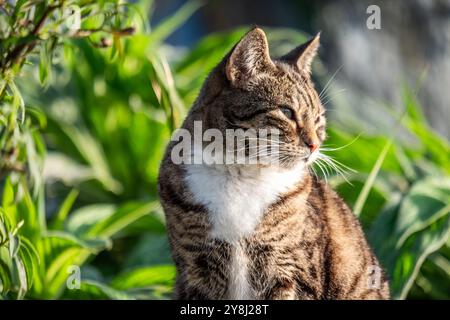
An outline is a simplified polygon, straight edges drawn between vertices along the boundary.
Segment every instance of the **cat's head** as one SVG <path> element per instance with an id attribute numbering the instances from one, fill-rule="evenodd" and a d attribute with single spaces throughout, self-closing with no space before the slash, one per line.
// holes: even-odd
<path id="1" fill-rule="evenodd" d="M 278 59 L 272 59 L 269 54 L 268 42 L 265 33 L 259 28 L 254 28 L 243 37 L 211 74 L 204 85 L 197 105 L 198 109 L 203 115 L 208 128 L 216 128 L 223 132 L 227 129 L 278 129 L 280 134 L 278 143 L 279 147 L 278 156 L 282 166 L 289 167 L 300 162 L 309 164 L 313 162 L 318 153 L 318 149 L 325 138 L 325 110 L 320 101 L 311 79 L 311 65 L 319 46 L 319 34 L 310 40 Z"/>

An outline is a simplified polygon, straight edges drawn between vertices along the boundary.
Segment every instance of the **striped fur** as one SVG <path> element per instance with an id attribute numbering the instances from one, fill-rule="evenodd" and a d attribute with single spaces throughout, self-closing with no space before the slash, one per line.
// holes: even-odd
<path id="1" fill-rule="evenodd" d="M 166 217 L 169 240 L 177 270 L 175 299 L 389 299 L 389 287 L 382 271 L 379 286 L 370 285 L 372 277 L 369 271 L 380 265 L 367 243 L 359 223 L 347 205 L 328 185 L 310 174 L 308 169 L 316 155 L 311 146 L 325 140 L 325 123 L 324 111 L 310 78 L 310 65 L 318 47 L 318 36 L 282 58 L 274 60 L 270 58 L 264 33 L 259 29 L 253 29 L 243 38 L 211 73 L 182 127 L 192 132 L 194 121 L 202 121 L 204 129 L 215 128 L 223 132 L 230 128 L 278 128 L 282 133 L 283 161 L 276 165 L 176 165 L 169 159 L 174 142 L 170 143 L 160 169 L 159 182 L 159 193 Z M 281 110 L 288 107 L 294 112 L 289 120 Z"/>

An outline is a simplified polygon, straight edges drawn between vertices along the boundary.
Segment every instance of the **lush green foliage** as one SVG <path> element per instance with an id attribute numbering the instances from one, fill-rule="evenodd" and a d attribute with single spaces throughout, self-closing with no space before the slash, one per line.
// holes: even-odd
<path id="1" fill-rule="evenodd" d="M 332 182 L 360 218 L 367 232 L 370 243 L 386 268 L 391 280 L 391 288 L 396 298 L 423 298 L 427 297 L 449 299 L 450 275 L 450 258 L 449 254 L 450 238 L 450 164 L 446 156 L 450 151 L 449 143 L 435 134 L 427 125 L 412 91 L 405 90 L 404 97 L 405 112 L 397 117 L 399 128 L 407 130 L 413 137 L 412 143 L 404 142 L 396 135 L 397 129 L 392 131 L 392 136 L 360 137 L 347 147 L 336 151 L 336 158 L 359 171 L 348 178 L 354 186 L 345 183 L 338 177 Z M 340 129 L 330 128 L 330 140 L 340 146 L 352 139 Z M 424 261 L 427 268 L 422 268 Z"/>
<path id="2" fill-rule="evenodd" d="M 156 182 L 159 162 L 172 130 L 177 127 L 194 99 L 205 76 L 240 37 L 247 28 L 206 36 L 194 48 L 184 51 L 164 44 L 164 39 L 199 7 L 198 2 L 189 2 L 174 15 L 151 30 L 140 16 L 149 9 L 141 4 L 132 7 L 121 5 L 116 1 L 61 1 L 63 5 L 77 4 L 84 10 L 82 30 L 75 33 L 56 27 L 64 11 L 56 7 L 50 20 L 34 31 L 45 11 L 61 2 L 22 1 L 0 13 L 0 52 L 2 71 L 0 81 L 0 191 L 0 296 L 4 298 L 101 298 L 121 299 L 168 298 L 173 284 L 174 272 L 166 239 L 163 215 L 157 199 Z M 398 128 L 389 134 L 362 135 L 355 139 L 357 133 L 331 118 L 327 144 L 337 148 L 329 155 L 357 171 L 346 176 L 350 183 L 333 173 L 329 180 L 359 215 L 371 243 L 391 277 L 391 286 L 396 298 L 450 298 L 450 182 L 449 143 L 437 135 L 429 128 L 412 91 L 404 89 L 404 114 L 392 116 Z M 270 41 L 281 54 L 287 46 L 303 42 L 305 36 L 291 30 L 268 29 Z M 74 266 L 81 266 L 81 283 L 78 289 L 70 289 Z M 6 59 L 16 48 L 23 45 L 18 59 Z M 319 64 L 319 82 L 326 79 L 326 73 Z M 17 21 L 24 17 L 34 22 L 24 26 Z M 408 134 L 408 140 L 400 137 L 400 129 Z M 136 34 L 130 36 L 131 26 L 136 27 Z M 39 80 L 47 87 L 43 93 Z M 40 10 L 29 13 L 31 6 Z M 380 104 L 380 108 L 397 109 Z"/>

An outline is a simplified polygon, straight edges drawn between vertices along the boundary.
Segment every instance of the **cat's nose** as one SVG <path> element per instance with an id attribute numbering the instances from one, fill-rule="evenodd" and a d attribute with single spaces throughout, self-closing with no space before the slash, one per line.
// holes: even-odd
<path id="1" fill-rule="evenodd" d="M 303 142 L 303 145 L 308 148 L 310 153 L 312 153 L 318 149 L 320 145 L 320 140 L 316 133 L 315 132 L 311 132 L 308 134 L 304 134 L 302 138 Z"/>
<path id="2" fill-rule="evenodd" d="M 320 141 L 318 137 L 314 135 L 313 137 L 306 137 L 304 138 L 304 142 L 305 146 L 309 148 L 310 152 L 311 153 L 312 153 L 316 150 L 317 150 L 320 144 Z"/>
<path id="3" fill-rule="evenodd" d="M 315 142 L 311 142 L 313 143 L 308 143 L 307 145 L 310 150 L 311 154 L 312 153 L 318 148 L 319 144 Z"/>

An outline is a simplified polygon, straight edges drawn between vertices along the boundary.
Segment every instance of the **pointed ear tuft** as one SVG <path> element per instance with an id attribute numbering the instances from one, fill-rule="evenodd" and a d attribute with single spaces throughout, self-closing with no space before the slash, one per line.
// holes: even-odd
<path id="1" fill-rule="evenodd" d="M 229 81 L 235 86 L 240 87 L 244 85 L 246 81 L 258 74 L 266 72 L 271 69 L 276 68 L 270 57 L 267 39 L 263 30 L 259 28 L 255 27 L 246 34 L 232 50 L 226 64 L 226 75 Z"/>
<path id="2" fill-rule="evenodd" d="M 320 45 L 320 31 L 312 38 L 303 44 L 294 49 L 280 59 L 283 60 L 293 65 L 301 72 L 306 72 L 307 74 L 311 74 L 311 66 L 314 59 L 317 54 L 318 49 Z"/>

